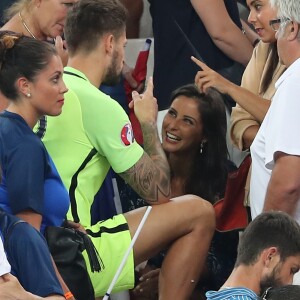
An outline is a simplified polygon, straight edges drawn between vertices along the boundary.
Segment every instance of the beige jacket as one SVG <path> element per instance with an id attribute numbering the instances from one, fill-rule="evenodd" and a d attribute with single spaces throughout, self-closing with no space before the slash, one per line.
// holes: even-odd
<path id="1" fill-rule="evenodd" d="M 274 73 L 273 78 L 271 83 L 265 92 L 262 92 L 262 83 L 271 60 L 271 52 L 269 48 L 271 44 L 260 42 L 254 50 L 252 57 L 243 74 L 241 86 L 258 95 L 265 99 L 272 100 L 275 93 L 275 84 L 278 79 L 285 70 L 285 66 L 279 63 Z M 250 114 L 237 104 L 235 108 L 233 108 L 231 116 L 231 123 L 230 134 L 233 144 L 241 150 L 243 150 L 243 135 L 246 129 L 254 125 L 260 125 L 260 123 Z M 244 204 L 248 206 L 249 204 L 249 194 L 250 184 L 251 168 L 250 166 L 245 188 L 245 193 Z"/>
<path id="2" fill-rule="evenodd" d="M 275 83 L 280 76 L 284 71 L 285 67 L 279 63 L 276 69 L 271 83 L 268 88 L 264 93 L 261 91 L 262 87 L 262 83 L 269 65 L 271 57 L 269 47 L 270 44 L 261 42 L 254 49 L 252 57 L 247 66 L 243 75 L 242 80 L 241 86 L 247 89 L 253 93 L 260 96 L 265 99 L 271 100 L 275 93 Z M 235 108 L 233 108 L 231 116 L 231 123 L 230 134 L 233 144 L 241 150 L 243 150 L 243 135 L 246 129 L 254 125 L 260 125 L 258 121 L 251 115 L 237 104 Z"/>

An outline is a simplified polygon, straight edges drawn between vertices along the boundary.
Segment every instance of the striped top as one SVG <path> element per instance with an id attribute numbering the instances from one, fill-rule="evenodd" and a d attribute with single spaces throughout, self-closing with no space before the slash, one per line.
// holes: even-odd
<path id="1" fill-rule="evenodd" d="M 258 296 L 251 290 L 243 287 L 235 287 L 237 288 L 233 288 L 223 289 L 219 291 L 208 291 L 206 294 L 207 300 L 258 300 Z"/>

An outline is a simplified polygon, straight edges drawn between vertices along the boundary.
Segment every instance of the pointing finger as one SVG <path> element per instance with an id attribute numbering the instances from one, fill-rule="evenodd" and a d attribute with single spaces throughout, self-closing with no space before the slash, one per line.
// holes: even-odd
<path id="1" fill-rule="evenodd" d="M 145 93 L 146 95 L 146 93 L 152 95 L 153 95 L 153 80 L 152 76 L 150 77 L 149 78 L 147 82 Z"/>
<path id="2" fill-rule="evenodd" d="M 203 70 L 209 70 L 210 68 L 204 63 L 193 56 L 191 56 L 191 60 L 195 63 Z"/>

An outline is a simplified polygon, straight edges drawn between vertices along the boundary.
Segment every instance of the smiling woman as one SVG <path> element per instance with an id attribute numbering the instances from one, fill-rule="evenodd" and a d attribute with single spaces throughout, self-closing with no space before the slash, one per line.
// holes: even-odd
<path id="1" fill-rule="evenodd" d="M 176 89 L 171 96 L 171 103 L 162 125 L 162 145 L 167 157 L 171 173 L 171 199 L 186 194 L 195 194 L 213 203 L 223 197 L 226 184 L 227 175 L 231 165 L 228 159 L 226 140 L 226 116 L 224 103 L 219 93 L 213 89 L 209 89 L 205 95 L 195 85 L 189 84 Z M 237 232 L 221 233 L 215 233 L 206 263 L 206 267 L 197 286 L 194 296 L 200 299 L 199 293 L 211 288 L 219 289 L 222 284 L 231 271 L 235 260 L 236 248 L 238 237 Z M 161 253 L 160 256 L 153 257 L 143 272 L 142 280 L 134 290 L 135 300 L 149 299 L 149 288 L 156 300 L 157 282 L 159 272 L 146 272 L 154 267 L 159 267 L 165 253 Z M 144 204 L 143 200 L 134 194 L 126 185 L 122 185 L 120 196 L 123 204 L 128 201 L 133 208 Z"/>
<path id="2" fill-rule="evenodd" d="M 176 89 L 171 96 L 171 103 L 162 125 L 162 147 L 166 154 L 171 171 L 171 197 L 177 197 L 186 194 L 195 194 L 213 203 L 223 197 L 227 178 L 228 168 L 228 153 L 226 141 L 226 132 L 227 128 L 225 106 L 219 92 L 213 89 L 209 89 L 206 94 L 202 93 L 195 85 L 189 84 Z M 135 206 L 139 206 L 144 202 L 140 198 L 134 195 L 134 192 L 129 189 L 127 185 L 120 182 L 121 188 L 120 195 L 124 205 L 123 209 L 128 210 Z M 128 208 L 127 199 L 130 204 Z"/>
<path id="3" fill-rule="evenodd" d="M 162 146 L 168 157 L 168 161 L 170 165 L 174 182 L 180 182 L 179 185 L 172 187 L 172 197 L 188 193 L 199 195 L 209 201 L 213 203 L 223 195 L 227 176 L 227 163 L 228 155 L 226 143 L 226 117 L 224 104 L 219 93 L 211 88 L 207 94 L 201 93 L 199 89 L 194 85 L 186 85 L 174 91 L 171 97 L 171 105 L 163 121 L 162 130 Z"/>

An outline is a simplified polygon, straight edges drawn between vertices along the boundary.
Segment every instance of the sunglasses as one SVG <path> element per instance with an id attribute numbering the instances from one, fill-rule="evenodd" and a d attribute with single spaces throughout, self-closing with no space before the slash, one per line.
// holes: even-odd
<path id="1" fill-rule="evenodd" d="M 280 18 L 282 19 L 278 18 L 280 19 L 271 20 L 270 19 L 269 24 L 274 31 L 277 32 L 279 29 L 281 24 L 283 24 L 289 21 L 291 21 L 290 19 L 286 18 Z"/>

